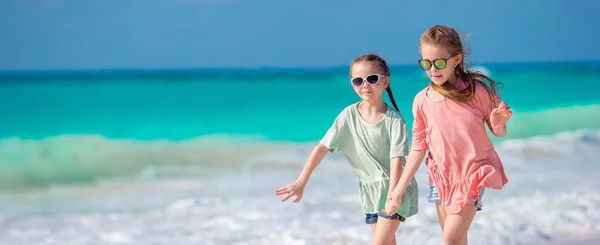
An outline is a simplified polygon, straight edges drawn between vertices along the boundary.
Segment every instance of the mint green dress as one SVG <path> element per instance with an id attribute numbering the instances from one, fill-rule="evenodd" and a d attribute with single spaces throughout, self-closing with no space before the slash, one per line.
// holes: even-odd
<path id="1" fill-rule="evenodd" d="M 343 110 L 337 117 L 334 122 L 320 142 L 332 152 L 339 152 L 351 165 L 358 178 L 360 200 L 363 211 L 367 214 L 377 214 L 384 209 L 390 183 L 390 162 L 392 158 L 401 157 L 403 167 L 406 162 L 405 156 L 409 153 L 409 145 L 408 128 L 405 120 L 401 114 L 389 105 L 385 115 L 378 123 L 374 124 L 367 123 L 360 114 L 357 107 L 358 103 L 354 103 Z M 403 195 L 401 204 L 396 213 L 406 218 L 416 214 L 418 210 L 418 187 L 414 176 Z"/>

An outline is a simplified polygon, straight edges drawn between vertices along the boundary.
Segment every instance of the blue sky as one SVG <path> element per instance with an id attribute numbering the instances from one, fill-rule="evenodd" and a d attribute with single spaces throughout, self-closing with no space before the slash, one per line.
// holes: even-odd
<path id="1" fill-rule="evenodd" d="M 427 27 L 436 24 L 450 24 L 469 37 L 473 63 L 587 60 L 600 60 L 599 25 L 600 1 L 588 0 L 568 1 L 564 0 L 442 1 L 409 1 L 387 0 L 359 1 L 354 0 L 338 1 L 306 0 L 298 1 L 270 0 L 12 0 L 0 0 L 0 70 L 143 68 L 251 67 L 324 67 L 346 65 L 356 56 L 365 52 L 375 51 L 384 56 L 390 64 L 413 64 L 418 58 L 418 38 Z"/>

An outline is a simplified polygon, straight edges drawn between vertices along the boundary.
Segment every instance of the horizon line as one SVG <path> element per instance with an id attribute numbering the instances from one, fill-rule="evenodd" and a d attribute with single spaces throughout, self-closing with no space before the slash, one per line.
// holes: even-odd
<path id="1" fill-rule="evenodd" d="M 88 75 L 124 75 L 137 72 L 146 74 L 153 73 L 162 73 L 166 72 L 175 75 L 170 72 L 204 72 L 233 71 L 246 72 L 269 70 L 287 72 L 293 71 L 314 72 L 331 71 L 348 69 L 348 65 L 337 65 L 335 66 L 305 67 L 299 66 L 258 66 L 254 67 L 250 66 L 246 67 L 168 67 L 152 68 L 148 67 L 144 68 L 96 68 L 74 69 L 14 69 L 8 70 L 0 69 L 0 78 L 16 78 L 43 77 L 49 75 L 75 76 Z M 511 67 L 517 65 L 570 65 L 586 63 L 600 64 L 600 60 L 570 60 L 560 61 L 556 60 L 554 61 L 527 61 L 505 62 L 486 62 L 471 64 L 470 67 L 494 67 L 498 68 L 505 67 Z M 389 65 L 390 68 L 418 68 L 418 64 L 397 64 Z"/>

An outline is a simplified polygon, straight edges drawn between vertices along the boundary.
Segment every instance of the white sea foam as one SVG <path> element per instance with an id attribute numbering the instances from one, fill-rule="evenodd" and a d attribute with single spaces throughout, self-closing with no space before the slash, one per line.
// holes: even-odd
<path id="1" fill-rule="evenodd" d="M 292 168 L 276 168 L 271 171 L 256 168 L 241 172 L 233 172 L 209 179 L 183 179 L 147 182 L 109 182 L 71 187 L 57 187 L 51 191 L 29 192 L 0 195 L 0 244 L 192 244 L 220 245 L 227 244 L 249 245 L 288 244 L 368 244 L 372 238 L 370 227 L 365 225 L 358 198 L 356 180 L 348 165 L 337 155 L 328 156 L 315 172 L 306 189 L 304 198 L 299 204 L 283 203 L 274 194 L 275 189 L 295 179 L 311 147 L 303 146 L 299 150 L 283 153 L 278 157 L 289 157 Z M 598 166 L 600 154 L 600 131 L 576 131 L 557 135 L 553 137 L 506 141 L 498 145 L 497 149 L 505 164 L 510 183 L 501 191 L 486 190 L 483 211 L 478 212 L 469 234 L 470 244 L 495 245 L 538 244 L 567 236 L 589 235 L 600 232 L 600 170 Z M 397 233 L 399 244 L 439 244 L 441 235 L 434 206 L 426 202 L 427 188 L 427 174 L 423 165 L 417 174 L 420 189 L 420 212 L 403 223 Z"/>
<path id="2" fill-rule="evenodd" d="M 487 76 L 490 76 L 490 72 L 486 67 L 482 66 L 474 66 L 470 69 L 473 71 L 479 72 Z"/>

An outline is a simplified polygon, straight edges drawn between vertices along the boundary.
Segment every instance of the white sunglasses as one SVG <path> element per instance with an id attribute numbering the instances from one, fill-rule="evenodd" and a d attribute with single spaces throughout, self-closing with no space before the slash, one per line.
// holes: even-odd
<path id="1" fill-rule="evenodd" d="M 375 85 L 378 84 L 381 79 L 381 78 L 385 77 L 385 75 L 379 74 L 372 74 L 365 77 L 366 78 L 360 77 L 354 77 L 350 80 L 352 85 L 356 87 L 361 87 L 365 81 L 371 85 Z"/>

